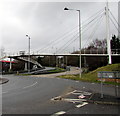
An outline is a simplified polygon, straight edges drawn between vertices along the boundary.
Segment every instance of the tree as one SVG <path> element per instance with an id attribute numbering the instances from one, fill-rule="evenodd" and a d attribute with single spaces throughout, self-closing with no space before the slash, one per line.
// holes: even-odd
<path id="1" fill-rule="evenodd" d="M 0 56 L 1 58 L 5 56 L 6 55 L 5 50 L 6 49 L 2 46 L 0 49 Z"/>
<path id="2" fill-rule="evenodd" d="M 115 54 L 120 54 L 120 38 L 119 38 L 114 35 L 112 36 L 111 45 L 112 53 Z M 120 56 L 115 56 L 117 57 L 112 57 L 112 63 L 120 63 Z"/>
<path id="3" fill-rule="evenodd" d="M 120 53 L 120 39 L 118 38 L 114 35 L 112 36 L 111 45 L 111 50 L 112 48 L 114 53 L 117 52 Z M 116 51 L 115 50 L 116 48 Z"/>
<path id="4" fill-rule="evenodd" d="M 91 43 L 90 44 L 87 48 L 82 49 L 81 53 L 82 52 L 85 51 L 86 54 L 91 54 L 89 53 L 97 54 L 97 53 L 101 54 L 106 53 L 107 43 L 108 42 L 104 39 L 105 40 L 100 40 L 96 39 Z M 107 64 L 107 58 L 105 57 L 91 56 L 83 58 L 86 59 L 83 61 L 87 64 L 84 65 L 87 65 L 89 69 L 89 70 L 93 70 L 101 66 L 103 66 Z"/>
<path id="5" fill-rule="evenodd" d="M 99 48 L 97 49 L 101 48 L 104 49 L 102 48 L 106 49 L 107 45 L 107 43 L 106 39 L 102 40 L 95 39 L 92 43 L 91 45 L 95 48 Z"/>

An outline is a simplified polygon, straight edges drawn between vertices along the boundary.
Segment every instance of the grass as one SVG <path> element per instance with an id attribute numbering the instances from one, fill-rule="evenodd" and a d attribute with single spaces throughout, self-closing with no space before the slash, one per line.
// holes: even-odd
<path id="1" fill-rule="evenodd" d="M 120 71 L 120 64 L 110 64 L 112 65 L 108 65 L 103 67 L 98 68 L 95 70 L 87 73 L 83 73 L 80 79 L 79 75 L 67 75 L 59 76 L 60 78 L 64 78 L 68 79 L 77 80 L 89 82 L 95 82 L 100 83 L 100 81 L 98 81 L 98 79 L 97 75 L 99 71 Z M 120 85 L 120 83 L 112 82 L 103 82 L 107 84 Z"/>
<path id="2" fill-rule="evenodd" d="M 26 74 L 18 73 L 20 74 L 16 74 L 14 75 L 23 76 L 30 76 L 32 74 Z"/>

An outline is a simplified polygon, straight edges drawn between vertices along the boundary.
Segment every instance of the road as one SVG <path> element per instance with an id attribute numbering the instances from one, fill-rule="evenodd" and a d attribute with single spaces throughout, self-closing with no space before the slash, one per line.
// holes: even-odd
<path id="1" fill-rule="evenodd" d="M 57 112 L 57 115 L 64 113 L 69 114 L 119 114 L 119 108 L 118 106 L 110 105 L 101 105 L 89 103 L 85 105 L 80 107 L 75 107 L 80 104 L 78 103 L 74 103 L 62 101 L 56 101 L 50 100 L 53 98 L 58 96 L 62 96 L 72 91 L 77 90 L 93 92 L 100 92 L 100 84 L 81 82 L 71 80 L 56 78 L 55 79 L 53 75 L 49 76 L 45 75 L 41 76 L 21 76 L 9 75 L 5 75 L 2 77 L 8 78 L 9 82 L 5 84 L 2 85 L 2 113 L 5 114 L 46 114 L 53 115 Z M 104 90 L 102 91 L 106 94 L 111 95 L 115 95 L 114 91 L 114 87 L 104 85 Z"/>

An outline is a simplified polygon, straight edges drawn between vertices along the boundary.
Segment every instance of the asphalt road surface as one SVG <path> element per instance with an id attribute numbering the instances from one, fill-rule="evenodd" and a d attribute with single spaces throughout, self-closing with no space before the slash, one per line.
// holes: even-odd
<path id="1" fill-rule="evenodd" d="M 78 105 L 81 103 L 75 103 L 63 101 L 56 101 L 50 100 L 53 98 L 58 96 L 62 96 L 72 91 L 77 90 L 93 92 L 100 92 L 100 84 L 81 82 L 70 80 L 57 78 L 47 77 L 47 76 L 42 77 L 22 76 L 9 75 L 5 75 L 2 77 L 8 78 L 9 82 L 5 84 L 2 85 L 2 114 L 48 114 L 53 116 L 57 116 L 63 114 L 118 114 L 120 113 L 119 111 L 120 107 L 113 105 L 106 105 L 94 104 L 90 103 L 82 105 Z M 103 92 L 106 94 L 111 95 L 115 95 L 115 91 L 113 86 L 108 86 L 104 85 Z"/>

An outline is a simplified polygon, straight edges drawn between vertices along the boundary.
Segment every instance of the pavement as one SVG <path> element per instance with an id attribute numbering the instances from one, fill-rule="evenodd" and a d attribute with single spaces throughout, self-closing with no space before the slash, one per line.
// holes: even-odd
<path id="1" fill-rule="evenodd" d="M 81 99 L 88 101 L 86 102 L 98 104 L 115 105 L 120 105 L 120 96 L 115 97 L 117 96 L 106 95 L 108 94 L 103 94 L 103 98 L 101 95 L 101 93 L 91 93 L 90 95 L 86 95 L 82 94 L 80 94 L 86 97 L 80 98 Z M 77 68 L 73 67 L 72 67 L 70 71 L 60 73 L 48 74 L 36 75 L 32 75 L 32 77 L 43 77 L 41 78 L 45 77 L 50 78 L 55 78 L 57 76 L 69 74 L 79 74 L 79 70 Z M 9 80 L 5 78 L 0 78 L 0 84 L 3 84 L 8 82 Z M 80 95 L 78 96 L 73 95 L 75 96 L 68 95 L 70 96 L 66 96 L 69 97 L 73 97 L 75 100 L 77 96 L 77 99 Z M 119 90 L 119 87 L 118 88 Z"/>
<path id="2" fill-rule="evenodd" d="M 88 102 L 97 104 L 101 104 L 112 105 L 120 105 L 120 97 L 113 96 L 107 95 L 105 95 L 104 93 L 103 98 L 100 93 L 93 93 L 91 97 L 91 98 L 88 99 Z"/>

